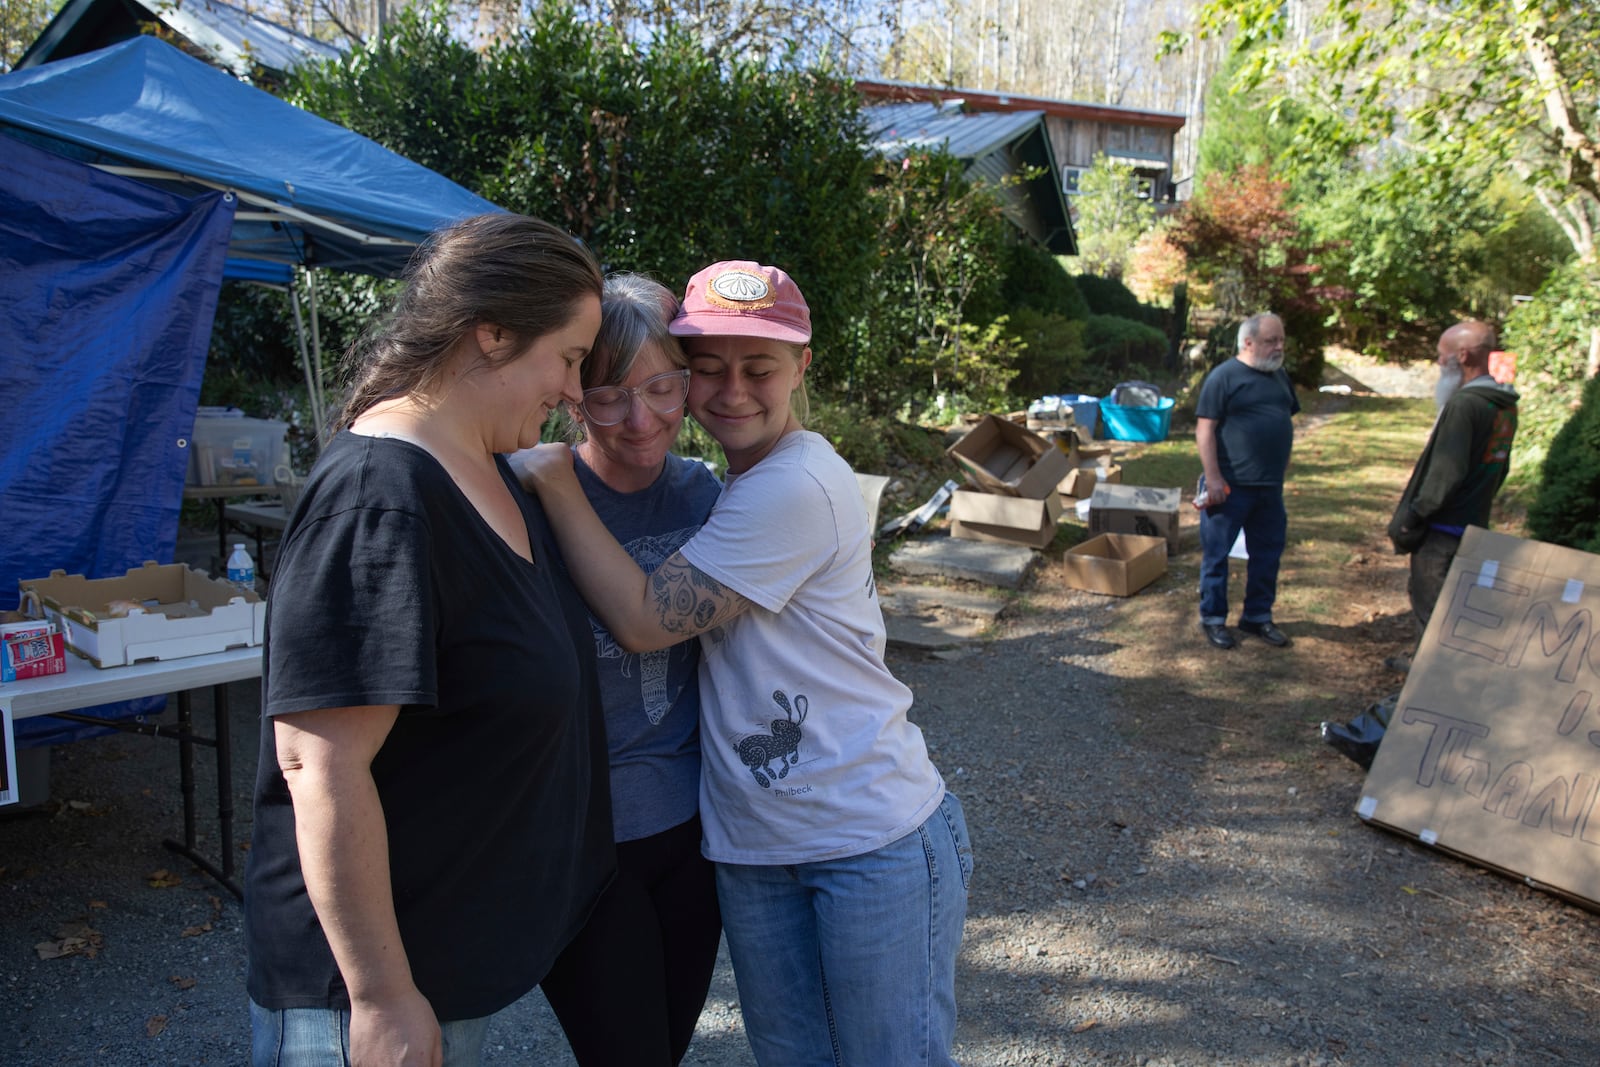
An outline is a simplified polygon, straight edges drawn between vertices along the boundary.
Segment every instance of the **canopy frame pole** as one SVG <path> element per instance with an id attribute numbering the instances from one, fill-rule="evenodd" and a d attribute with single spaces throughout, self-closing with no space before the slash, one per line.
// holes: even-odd
<path id="1" fill-rule="evenodd" d="M 314 409 L 319 454 L 327 442 L 330 432 L 327 418 L 322 346 L 320 336 L 320 318 L 317 300 L 316 271 L 307 268 L 306 273 L 311 328 L 315 400 Z"/>
<path id="2" fill-rule="evenodd" d="M 175 171 L 113 164 L 91 164 L 102 171 L 127 177 L 184 182 L 235 193 L 242 203 L 262 210 L 262 212 L 236 212 L 237 219 L 283 223 L 287 221 L 329 230 L 364 245 L 388 247 L 415 247 L 417 243 L 406 239 L 369 234 L 340 224 L 328 218 L 300 210 L 247 191 Z"/>
<path id="3" fill-rule="evenodd" d="M 313 425 L 316 429 L 319 454 L 323 443 L 323 423 L 321 399 L 316 378 L 312 370 L 308 351 L 306 331 L 300 305 L 298 281 L 292 276 L 287 290 L 295 323 L 297 345 L 308 392 L 308 405 Z"/>

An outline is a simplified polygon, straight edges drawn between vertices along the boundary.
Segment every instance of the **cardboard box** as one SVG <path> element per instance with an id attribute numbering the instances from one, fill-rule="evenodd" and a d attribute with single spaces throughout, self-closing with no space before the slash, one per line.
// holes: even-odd
<path id="1" fill-rule="evenodd" d="M 180 564 L 159 565 L 148 561 L 142 567 L 131 569 L 121 578 L 91 579 L 54 570 L 49 578 L 19 581 L 22 601 L 53 622 L 64 636 L 67 648 L 101 668 L 130 664 L 142 660 L 167 660 L 263 643 L 266 602 L 258 595 Z M 112 601 L 132 602 L 138 605 L 121 614 L 113 614 Z"/>
<path id="2" fill-rule="evenodd" d="M 1074 588 L 1117 596 L 1131 596 L 1160 577 L 1167 570 L 1167 543 L 1162 537 L 1109 533 L 1096 536 L 1068 550 L 1063 557 L 1063 568 L 1068 585 Z"/>
<path id="3" fill-rule="evenodd" d="M 1056 485 L 1070 468 L 1067 457 L 1048 440 L 1016 424 L 988 414 L 969 432 L 947 450 L 947 454 L 959 465 L 971 483 L 990 492 L 1039 500 L 1054 495 Z"/>
<path id="4" fill-rule="evenodd" d="M 1109 466 L 1114 464 L 1112 448 L 1106 445 L 1086 444 L 1080 442 L 1077 447 L 1079 465 L 1098 463 L 1104 466 Z"/>
<path id="5" fill-rule="evenodd" d="M 0 682 L 9 682 L 61 673 L 66 670 L 63 637 L 54 625 L 44 620 L 0 623 Z"/>
<path id="6" fill-rule="evenodd" d="M 1167 541 L 1169 557 L 1179 550 L 1179 513 L 1182 492 L 1176 488 L 1162 489 L 1102 482 L 1092 492 L 1088 525 L 1090 534 L 1121 533 L 1163 537 Z"/>
<path id="7" fill-rule="evenodd" d="M 1468 527 L 1361 793 L 1358 816 L 1438 849 L 1594 907 L 1600 904 L 1600 704 L 1600 640 L 1593 625 L 1600 614 L 1600 556 Z"/>
<path id="8" fill-rule="evenodd" d="M 1063 509 L 1059 496 L 1055 494 L 1040 500 L 994 494 L 968 488 L 958 488 L 950 500 L 951 536 L 969 540 L 1005 542 L 1041 549 L 1052 541 Z"/>
<path id="9" fill-rule="evenodd" d="M 1057 490 L 1060 495 L 1074 499 L 1089 498 L 1101 484 L 1120 484 L 1122 480 L 1122 471 L 1120 466 L 1092 462 L 1079 465 L 1073 469 L 1058 483 Z"/>

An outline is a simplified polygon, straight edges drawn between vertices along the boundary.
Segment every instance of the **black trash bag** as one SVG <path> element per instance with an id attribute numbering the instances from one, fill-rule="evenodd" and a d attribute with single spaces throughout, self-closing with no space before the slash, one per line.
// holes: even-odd
<path id="1" fill-rule="evenodd" d="M 1370 769 L 1400 693 L 1394 693 L 1373 704 L 1345 725 L 1323 721 L 1319 727 L 1323 742 L 1366 769 Z"/>

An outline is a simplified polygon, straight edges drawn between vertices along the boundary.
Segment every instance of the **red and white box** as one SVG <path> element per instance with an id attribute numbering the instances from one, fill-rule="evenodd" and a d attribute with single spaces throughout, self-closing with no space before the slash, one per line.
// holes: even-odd
<path id="1" fill-rule="evenodd" d="M 0 623 L 0 682 L 9 682 L 60 673 L 66 670 L 63 636 L 52 623 L 41 620 L 30 620 L 25 622 Z"/>

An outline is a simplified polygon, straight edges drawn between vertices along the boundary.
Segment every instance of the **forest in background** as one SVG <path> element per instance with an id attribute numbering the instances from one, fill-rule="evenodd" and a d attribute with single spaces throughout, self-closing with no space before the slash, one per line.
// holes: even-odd
<path id="1" fill-rule="evenodd" d="M 291 78 L 290 99 L 421 161 L 508 207 L 562 220 L 619 266 L 680 276 L 688 259 L 733 246 L 806 268 L 822 285 L 819 332 L 841 358 L 820 376 L 825 397 L 870 414 L 916 420 L 1011 405 L 1058 388 L 1093 390 L 1120 375 L 1166 376 L 1177 389 L 1229 349 L 1232 324 L 1249 311 L 1272 306 L 1289 320 L 1297 379 L 1314 385 L 1325 341 L 1399 359 L 1425 355 L 1438 328 L 1469 313 L 1503 325 L 1524 393 L 1523 471 L 1566 449 L 1600 449 L 1569 426 L 1579 388 L 1600 366 L 1600 306 L 1594 237 L 1600 222 L 1600 8 L 1557 0 L 1465 0 L 1447 7 L 1334 0 L 970 1 L 950 4 L 838 2 L 783 6 L 765 1 L 399 5 L 386 0 L 269 0 L 253 10 L 351 49 L 344 63 Z M 898 172 L 836 149 L 862 143 L 849 80 L 860 75 L 1179 112 L 1188 117 L 1174 172 L 1193 179 L 1188 201 L 1161 218 L 1113 164 L 1097 165 L 1073 203 L 1084 256 L 1054 264 L 1009 235 L 994 200 L 937 154 L 914 159 Z M 1 25 L 8 64 L 51 13 L 46 0 L 7 0 Z M 337 282 L 326 287 L 333 335 L 371 313 L 375 291 Z M 270 363 L 242 330 L 216 354 L 246 381 Z M 683 217 L 684 205 L 707 202 L 694 183 L 715 174 L 727 218 Z M 1553 464 L 1581 476 L 1557 512 L 1600 497 L 1585 465 Z M 1204 340 L 1202 366 L 1178 365 L 1170 358 L 1177 338 Z M 458 90 L 425 116 L 417 105 L 453 83 Z M 677 191 L 671 200 L 636 179 L 647 158 L 653 182 Z M 255 338 L 270 344 L 269 312 Z"/>

